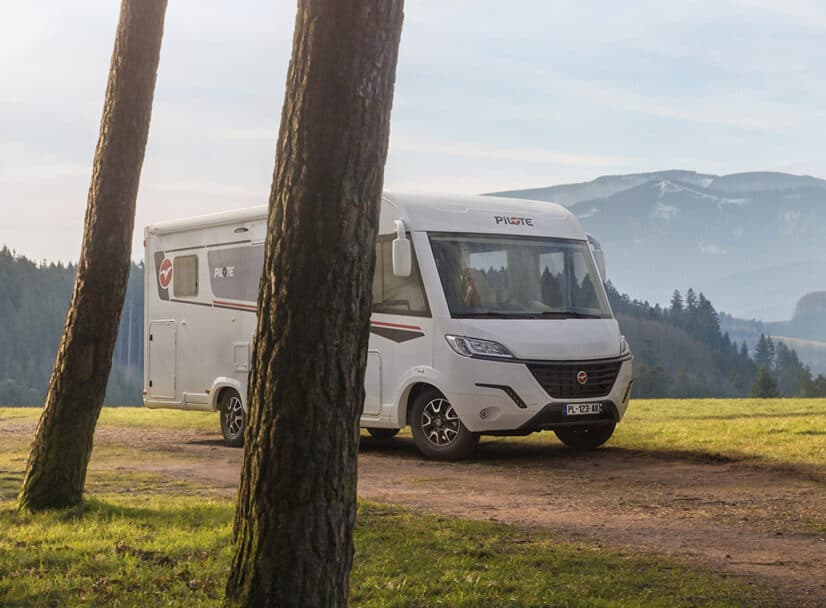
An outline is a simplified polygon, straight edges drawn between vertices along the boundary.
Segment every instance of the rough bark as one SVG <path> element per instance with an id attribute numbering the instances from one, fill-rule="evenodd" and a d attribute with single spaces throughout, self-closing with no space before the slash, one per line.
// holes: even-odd
<path id="1" fill-rule="evenodd" d="M 300 0 L 271 190 L 264 270 L 260 287 L 254 364 L 250 374 L 249 411 L 241 485 L 234 532 L 235 552 L 226 591 L 227 606 L 331 608 L 347 605 L 356 507 L 356 468 L 359 418 L 362 412 L 374 255 L 403 5 L 402 0 Z"/>
<path id="2" fill-rule="evenodd" d="M 32 510 L 70 506 L 81 502 L 94 431 L 103 401 L 127 285 L 138 187 L 148 134 L 167 0 L 123 0 L 111 64 L 87 204 L 82 247 L 74 290 L 45 403 L 31 450 L 19 498 L 19 507 Z"/>

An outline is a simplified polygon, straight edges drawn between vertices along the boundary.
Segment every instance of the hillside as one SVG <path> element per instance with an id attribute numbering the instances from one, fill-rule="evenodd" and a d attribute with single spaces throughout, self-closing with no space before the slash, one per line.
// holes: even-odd
<path id="1" fill-rule="evenodd" d="M 738 321 L 743 327 L 731 329 L 730 317 L 723 315 L 723 330 L 716 310 L 703 294 L 686 293 L 685 311 L 663 309 L 620 293 L 609 284 L 608 292 L 613 309 L 637 359 L 634 394 L 639 397 L 721 397 L 748 396 L 758 369 L 749 356 L 758 335 L 768 331 L 763 323 Z M 3 248 L 0 252 L 0 403 L 7 405 L 36 405 L 43 401 L 71 294 L 76 267 L 57 264 L 36 264 Z M 133 264 L 107 395 L 107 403 L 121 405 L 140 405 L 143 376 L 143 267 Z M 800 306 L 802 319 L 819 308 L 811 297 Z M 815 357 L 812 344 L 799 342 L 804 362 L 809 363 L 807 356 Z M 798 394 L 797 387 L 788 389 L 789 396 Z M 822 371 L 819 366 L 811 365 L 814 371 Z M 743 339 L 749 344 L 748 349 L 742 346 Z"/>
<path id="2" fill-rule="evenodd" d="M 15 254 L 4 247 L 0 251 L 0 402 L 4 405 L 37 405 L 43 403 L 70 299 L 76 271 L 75 265 L 39 264 Z M 143 268 L 133 264 L 129 281 L 118 341 L 116 345 L 106 402 L 121 405 L 136 405 L 141 403 L 143 356 Z"/>
<path id="3" fill-rule="evenodd" d="M 607 251 L 609 279 L 637 297 L 654 302 L 666 303 L 677 276 L 680 282 L 700 286 L 717 307 L 738 317 L 777 320 L 790 318 L 798 298 L 809 292 L 826 288 L 826 275 L 822 274 L 826 253 L 819 245 L 826 237 L 826 181 L 811 177 L 765 172 L 718 176 L 685 171 L 667 171 L 652 173 L 601 177 L 590 182 L 492 194 L 564 203 L 578 216 L 587 230 L 599 238 Z M 826 323 L 818 329 L 826 335 Z"/>
<path id="4" fill-rule="evenodd" d="M 726 314 L 720 316 L 722 329 L 738 342 L 744 341 L 753 350 L 761 334 L 769 335 L 777 342 L 782 342 L 797 352 L 801 360 L 816 374 L 826 374 L 826 292 L 813 292 L 805 295 L 796 303 L 794 316 L 788 321 L 767 322 L 739 319 Z"/>
<path id="5" fill-rule="evenodd" d="M 609 300 L 623 332 L 635 356 L 635 376 L 634 395 L 643 398 L 672 397 L 748 397 L 758 370 L 750 355 L 750 349 L 733 341 L 721 330 L 718 315 L 710 301 L 701 293 L 697 295 L 689 289 L 684 303 L 681 296 L 678 304 L 665 308 L 630 298 L 620 293 L 609 282 L 608 287 Z"/>

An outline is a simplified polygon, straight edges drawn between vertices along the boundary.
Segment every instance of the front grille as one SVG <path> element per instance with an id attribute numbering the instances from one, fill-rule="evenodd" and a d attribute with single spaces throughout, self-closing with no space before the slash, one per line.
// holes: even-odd
<path id="1" fill-rule="evenodd" d="M 528 364 L 528 368 L 546 392 L 553 398 L 570 399 L 601 397 L 609 394 L 615 382 L 622 364 L 620 360 L 615 361 L 567 363 Z M 582 370 L 589 376 L 586 384 L 579 384 L 577 376 Z"/>

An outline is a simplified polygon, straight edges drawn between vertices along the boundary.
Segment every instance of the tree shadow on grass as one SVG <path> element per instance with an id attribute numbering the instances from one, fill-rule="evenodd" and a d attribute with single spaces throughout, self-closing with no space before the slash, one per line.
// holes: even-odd
<path id="1" fill-rule="evenodd" d="M 186 441 L 186 445 L 194 445 L 214 447 L 218 447 L 230 449 L 238 449 L 227 445 L 223 439 L 194 439 Z"/>
<path id="2" fill-rule="evenodd" d="M 560 444 L 540 440 L 528 441 L 517 438 L 489 438 L 482 441 L 473 457 L 450 465 L 455 467 L 467 464 L 483 465 L 493 467 L 522 467 L 553 470 L 572 467 L 600 467 L 609 475 L 612 469 L 625 469 L 630 465 L 635 467 L 654 466 L 678 462 L 708 466 L 738 464 L 772 474 L 792 475 L 798 478 L 826 483 L 826 473 L 821 466 L 771 462 L 756 456 L 745 454 L 725 454 L 703 451 L 613 447 L 610 443 L 593 451 L 574 451 Z M 377 440 L 367 437 L 361 437 L 360 452 L 365 455 L 373 455 L 395 459 L 427 461 L 418 451 L 411 437 L 398 437 L 391 440 Z"/>
<path id="3" fill-rule="evenodd" d="M 7 501 L 16 499 L 18 493 L 22 484 L 23 472 L 22 470 L 18 471 L 0 470 L 0 501 Z"/>

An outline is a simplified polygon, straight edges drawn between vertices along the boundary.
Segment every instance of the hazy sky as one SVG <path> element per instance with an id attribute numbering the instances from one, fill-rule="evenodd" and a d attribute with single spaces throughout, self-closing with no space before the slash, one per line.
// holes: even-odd
<path id="1" fill-rule="evenodd" d="M 520 0 L 408 0 L 399 62 L 386 181 L 387 190 L 481 192 L 587 180 L 602 174 L 680 168 L 716 173 L 750 170 L 778 170 L 826 177 L 826 4 L 817 1 L 769 0 L 654 2 Z M 170 0 L 149 142 L 138 203 L 135 244 L 142 239 L 142 226 L 154 221 L 267 202 L 295 10 L 294 2 L 274 0 Z M 116 0 L 3 2 L 0 11 L 0 242 L 36 259 L 77 259 L 82 220 L 119 5 Z"/>

